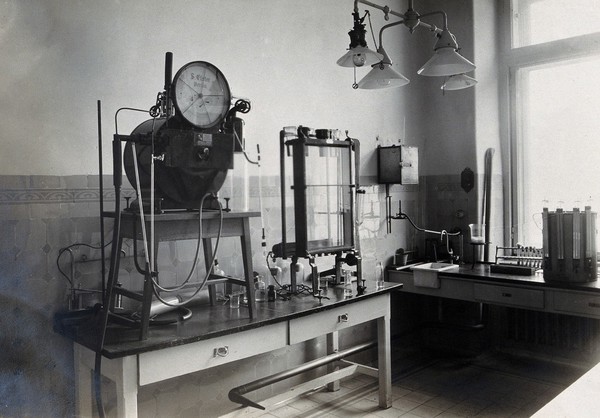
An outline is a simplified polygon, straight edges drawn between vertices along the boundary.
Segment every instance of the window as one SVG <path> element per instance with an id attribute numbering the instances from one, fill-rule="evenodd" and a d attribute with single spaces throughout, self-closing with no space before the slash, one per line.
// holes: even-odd
<path id="1" fill-rule="evenodd" d="M 546 205 L 551 211 L 561 206 L 566 210 L 591 205 L 593 211 L 600 212 L 600 78 L 600 1 L 585 0 L 565 2 L 556 0 L 513 0 L 511 18 L 512 34 L 511 49 L 507 56 L 510 73 L 512 144 L 511 167 L 511 204 L 512 242 L 530 246 L 542 247 L 541 212 Z M 570 17 L 577 20 L 569 23 Z"/>
<path id="2" fill-rule="evenodd" d="M 512 15 L 512 47 L 522 47 L 592 33 L 599 31 L 600 13 L 600 8 L 597 0 L 513 0 Z"/>

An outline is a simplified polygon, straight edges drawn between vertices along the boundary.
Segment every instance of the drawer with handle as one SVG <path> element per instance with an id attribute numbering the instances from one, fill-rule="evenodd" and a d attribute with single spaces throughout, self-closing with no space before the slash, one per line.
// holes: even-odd
<path id="1" fill-rule="evenodd" d="M 143 385 L 160 381 L 169 378 L 205 369 L 273 350 L 285 346 L 287 341 L 287 324 L 286 321 L 241 332 L 217 337 L 192 343 L 139 354 L 139 384 Z"/>
<path id="2" fill-rule="evenodd" d="M 553 304 L 554 310 L 569 314 L 582 315 L 596 318 L 600 317 L 600 295 L 597 296 L 583 293 L 569 292 L 562 291 L 560 292 L 553 292 Z"/>
<path id="3" fill-rule="evenodd" d="M 479 301 L 496 304 L 533 309 L 543 309 L 545 305 L 544 294 L 543 290 L 484 284 L 476 283 L 474 286 L 474 298 Z"/>
<path id="4" fill-rule="evenodd" d="M 389 312 L 389 293 L 369 299 L 365 299 L 359 303 L 351 303 L 340 307 L 293 319 L 290 322 L 289 337 L 291 345 L 299 342 L 304 341 L 323 335 L 359 324 L 384 316 Z"/>

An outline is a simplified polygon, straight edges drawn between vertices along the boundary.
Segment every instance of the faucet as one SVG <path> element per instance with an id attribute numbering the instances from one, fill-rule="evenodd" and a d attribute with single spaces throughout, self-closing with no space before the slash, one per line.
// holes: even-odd
<path id="1" fill-rule="evenodd" d="M 454 255 L 453 249 L 450 247 L 449 240 L 449 234 L 446 230 L 442 230 L 440 234 L 440 240 L 443 244 L 444 236 L 446 237 L 446 248 L 448 255 L 449 255 L 451 264 L 454 264 L 455 260 L 457 263 L 459 259 L 459 255 Z"/>

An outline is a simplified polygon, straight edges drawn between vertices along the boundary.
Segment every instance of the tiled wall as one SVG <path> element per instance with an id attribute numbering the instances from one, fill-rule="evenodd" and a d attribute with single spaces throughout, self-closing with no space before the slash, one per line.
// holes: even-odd
<path id="1" fill-rule="evenodd" d="M 421 208 L 420 218 L 427 229 L 439 231 L 444 230 L 450 231 L 461 230 L 463 234 L 462 259 L 469 264 L 473 258 L 473 249 L 469 244 L 469 224 L 482 222 L 482 197 L 478 190 L 482 188 L 483 175 L 476 176 L 473 188 L 467 192 L 461 186 L 460 175 L 449 175 L 429 176 L 420 178 L 420 193 L 419 200 L 424 203 Z M 489 254 L 490 260 L 494 261 L 495 247 L 504 245 L 504 216 L 502 179 L 499 175 L 492 178 L 490 221 Z M 424 249 L 423 254 L 431 255 L 431 242 L 426 243 L 425 239 L 437 239 L 436 235 L 428 234 L 421 236 L 421 243 Z M 456 254 L 460 249 L 459 240 L 455 237 L 451 242 Z M 476 254 L 482 249 L 476 249 L 475 257 L 481 260 L 482 254 Z"/>
<path id="2" fill-rule="evenodd" d="M 69 280 L 73 274 L 75 287 L 100 290 L 101 265 L 100 260 L 99 180 L 97 176 L 2 176 L 0 180 L 0 272 L 0 351 L 0 416 L 67 416 L 73 413 L 74 391 L 71 343 L 52 331 L 52 320 L 55 312 L 69 307 Z M 225 397 L 232 386 L 324 354 L 323 341 L 315 341 L 261 356 L 253 362 L 237 362 L 214 371 L 188 376 L 163 384 L 151 385 L 140 390 L 140 413 L 162 415 L 172 407 L 178 416 L 201 410 L 225 411 L 234 406 Z M 420 186 L 390 186 L 393 215 L 398 212 L 398 201 L 402 200 L 402 209 L 420 226 L 432 229 L 466 228 L 476 217 L 478 210 L 476 188 L 468 194 L 461 189 L 459 176 L 438 176 L 420 179 Z M 367 286 L 372 286 L 374 266 L 377 260 L 389 263 L 396 248 L 413 249 L 418 247 L 423 257 L 427 234 L 416 233 L 406 220 L 391 220 L 391 234 L 387 233 L 384 187 L 370 177 L 360 180 L 364 191 L 359 219 L 359 243 Z M 260 240 L 262 224 L 266 230 L 267 248 L 279 242 L 281 235 L 279 179 L 274 176 L 261 178 L 260 189 L 257 177 L 249 178 L 249 210 L 263 209 L 263 222 L 258 217 L 251 221 L 254 270 L 268 275 Z M 178 283 L 186 276 L 193 261 L 195 241 L 161 243 L 158 256 L 161 280 Z M 229 274 L 242 275 L 239 241 L 224 239 L 218 253 L 220 265 Z M 132 262 L 132 243 L 126 241 L 124 247 L 127 257 L 122 260 L 119 278 L 125 286 L 133 288 L 142 284 Z M 115 202 L 111 178 L 104 179 L 105 210 L 111 210 Z M 62 254 L 58 263 L 67 277 L 58 272 L 57 260 L 60 250 L 77 243 L 86 244 L 73 246 L 73 271 L 69 251 Z M 81 298 L 81 306 L 88 306 L 99 300 L 97 293 L 88 293 Z M 112 223 L 107 219 L 105 227 L 106 243 L 110 242 Z M 316 261 L 329 269 L 332 261 L 325 257 Z M 123 195 L 133 196 L 133 189 L 125 187 Z M 266 388 L 258 397 L 265 395 L 276 388 Z M 497 198 L 493 210 L 501 214 Z M 357 331 L 367 336 L 370 327 Z M 351 332 L 344 337 L 349 342 L 354 338 Z M 205 268 L 200 264 L 199 274 L 203 274 Z"/>
<path id="3" fill-rule="evenodd" d="M 53 332 L 52 321 L 55 312 L 67 306 L 69 282 L 58 273 L 56 261 L 60 249 L 75 242 L 99 243 L 98 181 L 96 177 L 2 176 L 0 180 L 0 272 L 0 352 L 0 416 L 67 416 L 73 413 L 74 391 L 71 343 Z"/>
<path id="4" fill-rule="evenodd" d="M 69 280 L 74 276 L 74 286 L 95 290 L 100 288 L 101 266 L 100 259 L 99 180 L 97 176 L 1 176 L 0 181 L 0 302 L 0 401 L 0 416 L 70 416 L 74 411 L 74 387 L 71 343 L 51 330 L 54 313 L 69 308 Z M 175 379 L 164 384 L 145 387 L 140 393 L 140 412 L 144 415 L 185 415 L 193 411 L 225 411 L 234 406 L 225 397 L 231 387 L 323 354 L 323 341 L 318 340 L 264 355 L 252 362 L 237 362 L 219 369 Z M 369 179 L 364 179 L 363 217 L 359 227 L 363 269 L 368 286 L 373 286 L 373 273 L 376 260 L 388 261 L 398 247 L 409 248 L 415 240 L 415 234 L 404 221 L 393 221 L 391 234 L 386 233 L 384 196 L 386 190 Z M 195 242 L 164 242 L 159 249 L 159 271 L 165 280 L 180 281 L 188 271 L 193 259 Z M 277 177 L 268 177 L 261 180 L 263 219 L 269 248 L 281 238 L 279 182 Z M 239 243 L 224 240 L 218 255 L 222 269 L 233 275 L 241 274 Z M 141 282 L 132 262 L 132 245 L 127 241 L 124 246 L 127 255 L 122 262 L 119 277 L 124 285 L 134 287 Z M 267 274 L 260 242 L 261 221 L 258 217 L 251 223 L 254 270 Z M 407 209 L 418 211 L 418 186 L 392 186 L 391 193 L 394 203 L 402 197 Z M 258 181 L 255 177 L 249 181 L 249 210 L 258 210 Z M 104 179 L 105 211 L 115 206 L 111 178 Z M 77 243 L 86 244 L 72 246 L 74 263 L 72 268 L 70 252 L 63 252 L 58 262 L 66 277 L 59 272 L 57 259 L 61 250 Z M 99 299 L 95 292 L 81 298 L 81 306 L 88 306 Z M 110 242 L 112 223 L 107 219 L 105 227 L 106 243 Z M 356 335 L 370 335 L 368 326 L 356 331 Z M 348 343 L 356 339 L 352 332 L 342 337 Z M 133 196 L 133 190 L 125 187 L 124 195 Z M 325 265 L 329 262 L 326 258 L 319 261 Z"/>

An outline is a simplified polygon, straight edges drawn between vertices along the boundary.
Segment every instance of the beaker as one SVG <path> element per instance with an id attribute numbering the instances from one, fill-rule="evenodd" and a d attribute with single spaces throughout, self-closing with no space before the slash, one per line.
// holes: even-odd
<path id="1" fill-rule="evenodd" d="M 485 224 L 469 224 L 470 234 L 470 243 L 475 244 L 481 244 L 485 243 L 485 239 L 484 235 L 485 231 Z"/>

